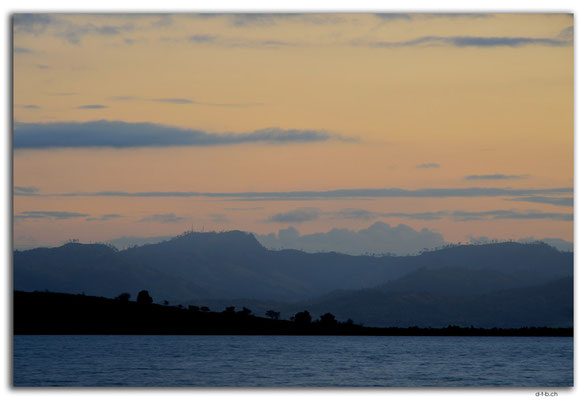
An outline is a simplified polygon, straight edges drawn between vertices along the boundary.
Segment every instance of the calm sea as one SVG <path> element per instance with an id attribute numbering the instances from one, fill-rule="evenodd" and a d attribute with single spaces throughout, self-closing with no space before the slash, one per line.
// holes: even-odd
<path id="1" fill-rule="evenodd" d="M 32 336 L 16 335 L 14 339 L 14 386 L 21 386 L 251 386 L 382 386 L 397 387 L 430 386 L 515 386 L 560 387 L 573 385 L 573 338 L 461 337 L 332 337 L 310 336 Z"/>

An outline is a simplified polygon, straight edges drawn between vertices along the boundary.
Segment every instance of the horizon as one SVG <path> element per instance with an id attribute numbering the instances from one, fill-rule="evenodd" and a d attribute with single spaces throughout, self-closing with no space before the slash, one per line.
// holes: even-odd
<path id="1" fill-rule="evenodd" d="M 392 227 L 379 221 L 365 229 L 356 231 L 335 228 L 330 231 L 298 236 L 293 239 L 303 239 L 299 241 L 292 241 L 290 237 L 283 238 L 279 235 L 290 233 L 295 228 L 291 226 L 276 233 L 270 233 L 266 235 L 240 230 L 211 230 L 207 231 L 190 229 L 174 235 L 141 237 L 137 236 L 122 236 L 103 241 L 85 242 L 75 238 L 71 238 L 53 246 L 24 247 L 12 249 L 16 251 L 34 250 L 38 248 L 56 248 L 71 244 L 92 245 L 96 244 L 112 246 L 118 251 L 123 251 L 130 248 L 163 243 L 194 234 L 215 234 L 220 235 L 233 232 L 243 233 L 247 235 L 252 235 L 261 246 L 269 250 L 284 250 L 291 249 L 298 250 L 308 253 L 320 253 L 331 252 L 352 255 L 391 256 L 415 256 L 427 252 L 461 246 L 477 246 L 509 243 L 528 244 L 545 244 L 561 252 L 574 252 L 574 244 L 557 238 L 537 238 L 531 237 L 516 239 L 501 239 L 482 237 L 477 238 L 473 237 L 463 242 L 447 242 L 443 241 L 431 246 L 418 245 L 410 251 L 403 251 L 395 247 L 382 247 L 380 251 L 375 251 L 366 248 L 361 249 L 360 245 L 354 249 L 347 247 L 349 243 L 342 245 L 338 243 L 333 248 L 333 243 L 322 241 L 320 249 L 308 247 L 308 243 L 313 241 L 316 235 L 326 235 L 341 231 L 353 235 L 364 233 L 374 226 L 383 224 L 392 230 L 401 226 Z M 395 243 L 386 243 L 390 246 Z"/>

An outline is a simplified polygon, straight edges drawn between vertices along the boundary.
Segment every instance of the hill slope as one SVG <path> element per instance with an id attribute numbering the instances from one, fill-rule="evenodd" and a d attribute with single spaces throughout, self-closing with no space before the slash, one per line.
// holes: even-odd
<path id="1" fill-rule="evenodd" d="M 546 245 L 510 243 L 458 246 L 407 257 L 387 257 L 353 256 L 334 253 L 306 253 L 294 250 L 271 251 L 262 247 L 253 235 L 238 231 L 220 233 L 189 233 L 164 242 L 117 251 L 104 245 L 68 244 L 57 248 L 14 251 L 14 289 L 27 291 L 40 290 L 87 294 L 112 297 L 124 292 L 136 293 L 142 289 L 148 289 L 158 303 L 164 300 L 182 302 L 188 299 L 249 299 L 293 302 L 317 297 L 338 289 L 355 290 L 377 286 L 389 282 L 396 290 L 415 290 L 423 283 L 413 277 L 410 284 L 407 275 L 424 267 L 431 271 L 447 267 L 454 268 L 450 274 L 455 282 L 449 290 L 455 294 L 464 295 L 481 287 L 479 280 L 468 288 L 458 284 L 463 279 L 457 275 L 470 270 L 479 271 L 491 278 L 490 290 L 494 290 L 542 284 L 555 279 L 572 276 L 573 268 L 573 253 L 562 253 Z"/>

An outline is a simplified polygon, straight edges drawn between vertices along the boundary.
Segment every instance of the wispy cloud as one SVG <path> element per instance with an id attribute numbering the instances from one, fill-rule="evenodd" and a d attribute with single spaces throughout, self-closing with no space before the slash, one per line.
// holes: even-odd
<path id="1" fill-rule="evenodd" d="M 464 19 L 468 18 L 473 19 L 478 19 L 493 18 L 495 14 L 487 13 L 418 13 L 413 15 L 425 18 L 430 18 L 453 19 Z"/>
<path id="2" fill-rule="evenodd" d="M 71 44 L 80 45 L 82 38 L 88 35 L 113 36 L 134 31 L 135 29 L 135 24 L 129 23 L 118 25 L 96 25 L 91 23 L 85 24 L 77 24 L 69 22 L 63 22 L 62 27 L 56 34 L 56 36 L 61 37 Z"/>
<path id="3" fill-rule="evenodd" d="M 440 165 L 436 163 L 426 163 L 418 165 L 417 164 L 416 168 L 423 169 L 436 168 L 440 168 Z"/>
<path id="4" fill-rule="evenodd" d="M 102 120 L 89 122 L 43 123 L 14 123 L 14 149 L 82 148 L 89 147 L 132 148 L 143 147 L 198 146 L 215 146 L 251 143 L 273 144 L 296 143 L 307 143 L 331 141 L 343 141 L 352 142 L 356 139 L 341 136 L 337 134 L 319 130 L 306 130 L 269 128 L 242 133 L 210 133 L 199 130 L 193 130 L 149 123 L 129 123 L 118 121 L 109 121 Z"/>
<path id="5" fill-rule="evenodd" d="M 107 221 L 113 219 L 121 218 L 125 216 L 118 214 L 104 214 L 99 217 L 91 217 L 86 219 L 86 221 Z"/>
<path id="6" fill-rule="evenodd" d="M 362 41 L 358 40 L 350 42 L 351 45 L 358 46 L 364 46 L 376 48 L 426 47 L 439 46 L 446 46 L 460 48 L 472 47 L 481 48 L 506 47 L 514 48 L 528 46 L 541 46 L 560 47 L 572 45 L 572 38 L 567 35 L 562 36 L 560 34 L 554 37 L 529 37 L 497 36 L 493 37 L 489 36 L 423 36 L 408 40 L 400 41 Z M 562 32 L 568 32 L 567 28 Z"/>
<path id="7" fill-rule="evenodd" d="M 465 180 L 511 180 L 524 179 L 528 177 L 530 175 L 516 175 L 496 174 L 487 174 L 483 175 L 469 175 L 464 177 Z"/>
<path id="8" fill-rule="evenodd" d="M 143 218 L 138 221 L 139 222 L 143 222 L 164 223 L 177 223 L 186 220 L 186 219 L 187 218 L 178 216 L 173 213 L 169 213 L 165 214 L 154 214 Z"/>
<path id="9" fill-rule="evenodd" d="M 204 34 L 199 34 L 197 35 L 193 35 L 188 38 L 191 41 L 198 43 L 212 43 L 216 41 L 217 37 L 217 36 L 208 35 Z"/>
<path id="10" fill-rule="evenodd" d="M 285 22 L 292 22 L 310 25 L 321 25 L 341 22 L 345 20 L 344 16 L 328 13 L 244 13 L 240 14 L 228 14 L 229 20 L 232 26 L 239 27 L 270 27 Z M 215 14 L 219 15 L 223 14 Z"/>
<path id="11" fill-rule="evenodd" d="M 34 186 L 14 186 L 13 190 L 15 195 L 24 196 L 31 196 L 36 194 L 39 192 L 39 188 Z"/>
<path id="12" fill-rule="evenodd" d="M 89 217 L 89 214 L 77 213 L 73 212 L 55 211 L 24 211 L 14 216 L 15 219 L 56 219 L 60 220 L 78 218 L 85 217 Z"/>
<path id="13" fill-rule="evenodd" d="M 45 32 L 49 25 L 55 22 L 55 17 L 50 14 L 32 13 L 24 13 L 20 14 L 14 14 L 13 19 L 13 28 L 16 33 L 25 33 L 29 34 L 38 35 Z"/>
<path id="14" fill-rule="evenodd" d="M 194 104 L 198 103 L 190 99 L 182 98 L 156 98 L 158 99 L 153 99 L 153 101 L 158 102 L 166 103 L 179 104 Z"/>
<path id="15" fill-rule="evenodd" d="M 292 223 L 301 223 L 318 219 L 320 216 L 320 211 L 318 208 L 308 207 L 302 207 L 294 210 L 282 213 L 278 213 L 271 216 L 267 218 L 267 222 Z"/>
<path id="16" fill-rule="evenodd" d="M 137 28 L 134 22 L 127 22 L 119 24 L 105 23 L 107 24 L 85 23 L 75 23 L 67 14 L 46 14 L 38 13 L 36 14 L 15 14 L 13 20 L 14 32 L 17 34 L 31 34 L 37 36 L 41 34 L 50 34 L 63 39 L 72 44 L 79 45 L 84 37 L 89 35 L 108 36 L 113 36 L 134 31 Z M 106 14 L 94 14 L 93 17 L 106 16 Z"/>
<path id="17" fill-rule="evenodd" d="M 333 199 L 358 199 L 381 198 L 465 198 L 488 197 L 516 197 L 573 194 L 573 187 L 533 189 L 495 188 L 483 188 L 473 187 L 471 188 L 434 188 L 412 189 L 389 188 L 385 189 L 342 189 L 326 191 L 301 191 L 279 192 L 224 192 L 220 193 L 210 192 L 180 191 L 162 191 L 140 192 L 115 191 L 83 192 L 44 194 L 44 196 L 71 197 L 142 197 L 153 198 L 176 197 L 182 198 L 197 197 L 244 200 L 249 201 L 300 200 Z"/>
<path id="18" fill-rule="evenodd" d="M 451 219 L 457 221 L 488 220 L 515 219 L 546 219 L 568 221 L 573 221 L 573 213 L 555 213 L 543 212 L 532 210 L 519 211 L 514 209 L 510 210 L 499 210 L 477 211 L 473 212 L 458 210 L 443 210 L 427 212 L 376 212 L 363 209 L 351 208 L 347 208 L 336 211 L 323 212 L 316 208 L 299 208 L 294 210 L 274 215 L 266 221 L 271 222 L 299 223 L 318 219 L 324 217 L 339 219 L 351 219 L 370 220 L 380 218 L 398 218 L 416 220 L 430 220 Z"/>
<path id="19" fill-rule="evenodd" d="M 15 47 L 14 46 L 13 51 L 15 54 L 33 54 L 36 52 L 33 50 L 28 48 L 22 47 Z"/>
<path id="20" fill-rule="evenodd" d="M 478 212 L 452 211 L 452 217 L 457 220 L 462 221 L 489 219 L 495 219 L 499 220 L 504 219 L 525 220 L 534 219 L 545 219 L 567 221 L 573 221 L 573 213 L 552 213 L 529 210 L 522 212 L 515 210 L 491 210 L 493 211 Z"/>
<path id="21" fill-rule="evenodd" d="M 384 21 L 405 20 L 410 20 L 412 19 L 412 15 L 408 13 L 375 13 L 374 15 L 378 18 L 384 20 Z"/>
<path id="22" fill-rule="evenodd" d="M 113 96 L 109 98 L 110 100 L 127 102 L 136 101 L 140 102 L 143 101 L 156 102 L 169 104 L 184 105 L 198 105 L 218 107 L 232 107 L 236 108 L 258 106 L 263 104 L 259 103 L 217 103 L 207 102 L 196 100 L 189 98 L 147 98 L 136 96 L 128 96 Z"/>
<path id="23" fill-rule="evenodd" d="M 375 16 L 381 19 L 386 21 L 405 20 L 410 21 L 416 19 L 422 18 L 431 19 L 468 19 L 466 18 L 474 19 L 491 18 L 495 15 L 488 13 L 376 13 Z"/>
<path id="24" fill-rule="evenodd" d="M 198 34 L 187 37 L 187 41 L 197 45 L 211 45 L 234 48 L 259 48 L 274 49 L 284 47 L 293 47 L 302 45 L 302 42 L 295 42 L 272 39 L 248 39 L 240 37 L 229 37 L 217 35 L 215 36 L 204 34 Z"/>
<path id="25" fill-rule="evenodd" d="M 80 94 L 76 92 L 47 92 L 46 95 L 51 96 L 74 96 Z"/>
<path id="26" fill-rule="evenodd" d="M 79 109 L 104 109 L 109 107 L 105 105 L 95 104 L 91 104 L 89 105 L 83 105 L 76 107 Z"/>
<path id="27" fill-rule="evenodd" d="M 559 206 L 563 206 L 572 207 L 574 203 L 573 197 L 559 197 L 537 196 L 532 196 L 528 197 L 523 197 L 507 199 L 506 200 L 512 201 L 527 202 L 556 205 Z"/>

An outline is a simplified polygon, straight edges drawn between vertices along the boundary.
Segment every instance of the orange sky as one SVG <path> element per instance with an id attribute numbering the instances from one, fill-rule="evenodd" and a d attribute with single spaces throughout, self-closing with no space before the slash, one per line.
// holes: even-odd
<path id="1" fill-rule="evenodd" d="M 15 15 L 13 36 L 15 149 L 14 154 L 14 247 L 45 244 L 54 245 L 73 237 L 86 241 L 101 241 L 124 235 L 147 236 L 179 233 L 193 226 L 207 229 L 240 229 L 267 234 L 294 224 L 303 234 L 337 228 L 361 229 L 378 220 L 394 225 L 402 222 L 416 229 L 428 228 L 443 234 L 447 241 L 463 241 L 470 235 L 508 239 L 532 236 L 573 239 L 571 192 L 573 185 L 573 73 L 572 14 L 423 15 L 321 14 L 283 15 L 34 15 Z M 163 125 L 157 140 L 170 140 L 169 126 L 195 130 L 209 138 L 232 133 L 235 138 L 273 127 L 278 139 L 171 146 L 145 145 L 144 130 L 109 132 L 129 139 L 133 145 L 92 147 L 90 143 L 70 149 L 45 128 L 56 123 L 91 122 L 100 120 Z M 263 199 L 243 200 L 238 193 L 316 191 L 383 188 L 418 189 L 498 188 L 539 190 L 531 195 L 475 196 L 361 197 Z M 146 192 L 235 193 L 230 199 L 215 196 L 193 197 L 135 195 Z M 343 218 L 338 211 L 350 208 L 373 212 L 371 218 Z M 299 208 L 319 209 L 315 218 L 295 221 Z M 479 219 L 457 220 L 457 212 L 490 212 Z M 417 213 L 446 211 L 439 219 L 414 218 Z M 21 146 L 19 128 L 38 135 Z M 276 222 L 274 215 L 293 212 L 291 221 Z M 495 219 L 495 211 L 507 210 L 513 217 Z M 308 140 L 305 132 L 322 136 L 323 140 Z M 97 193 L 113 191 L 125 193 L 116 197 Z M 295 140 L 282 138 L 290 129 Z M 82 132 L 88 125 L 76 125 Z"/>

